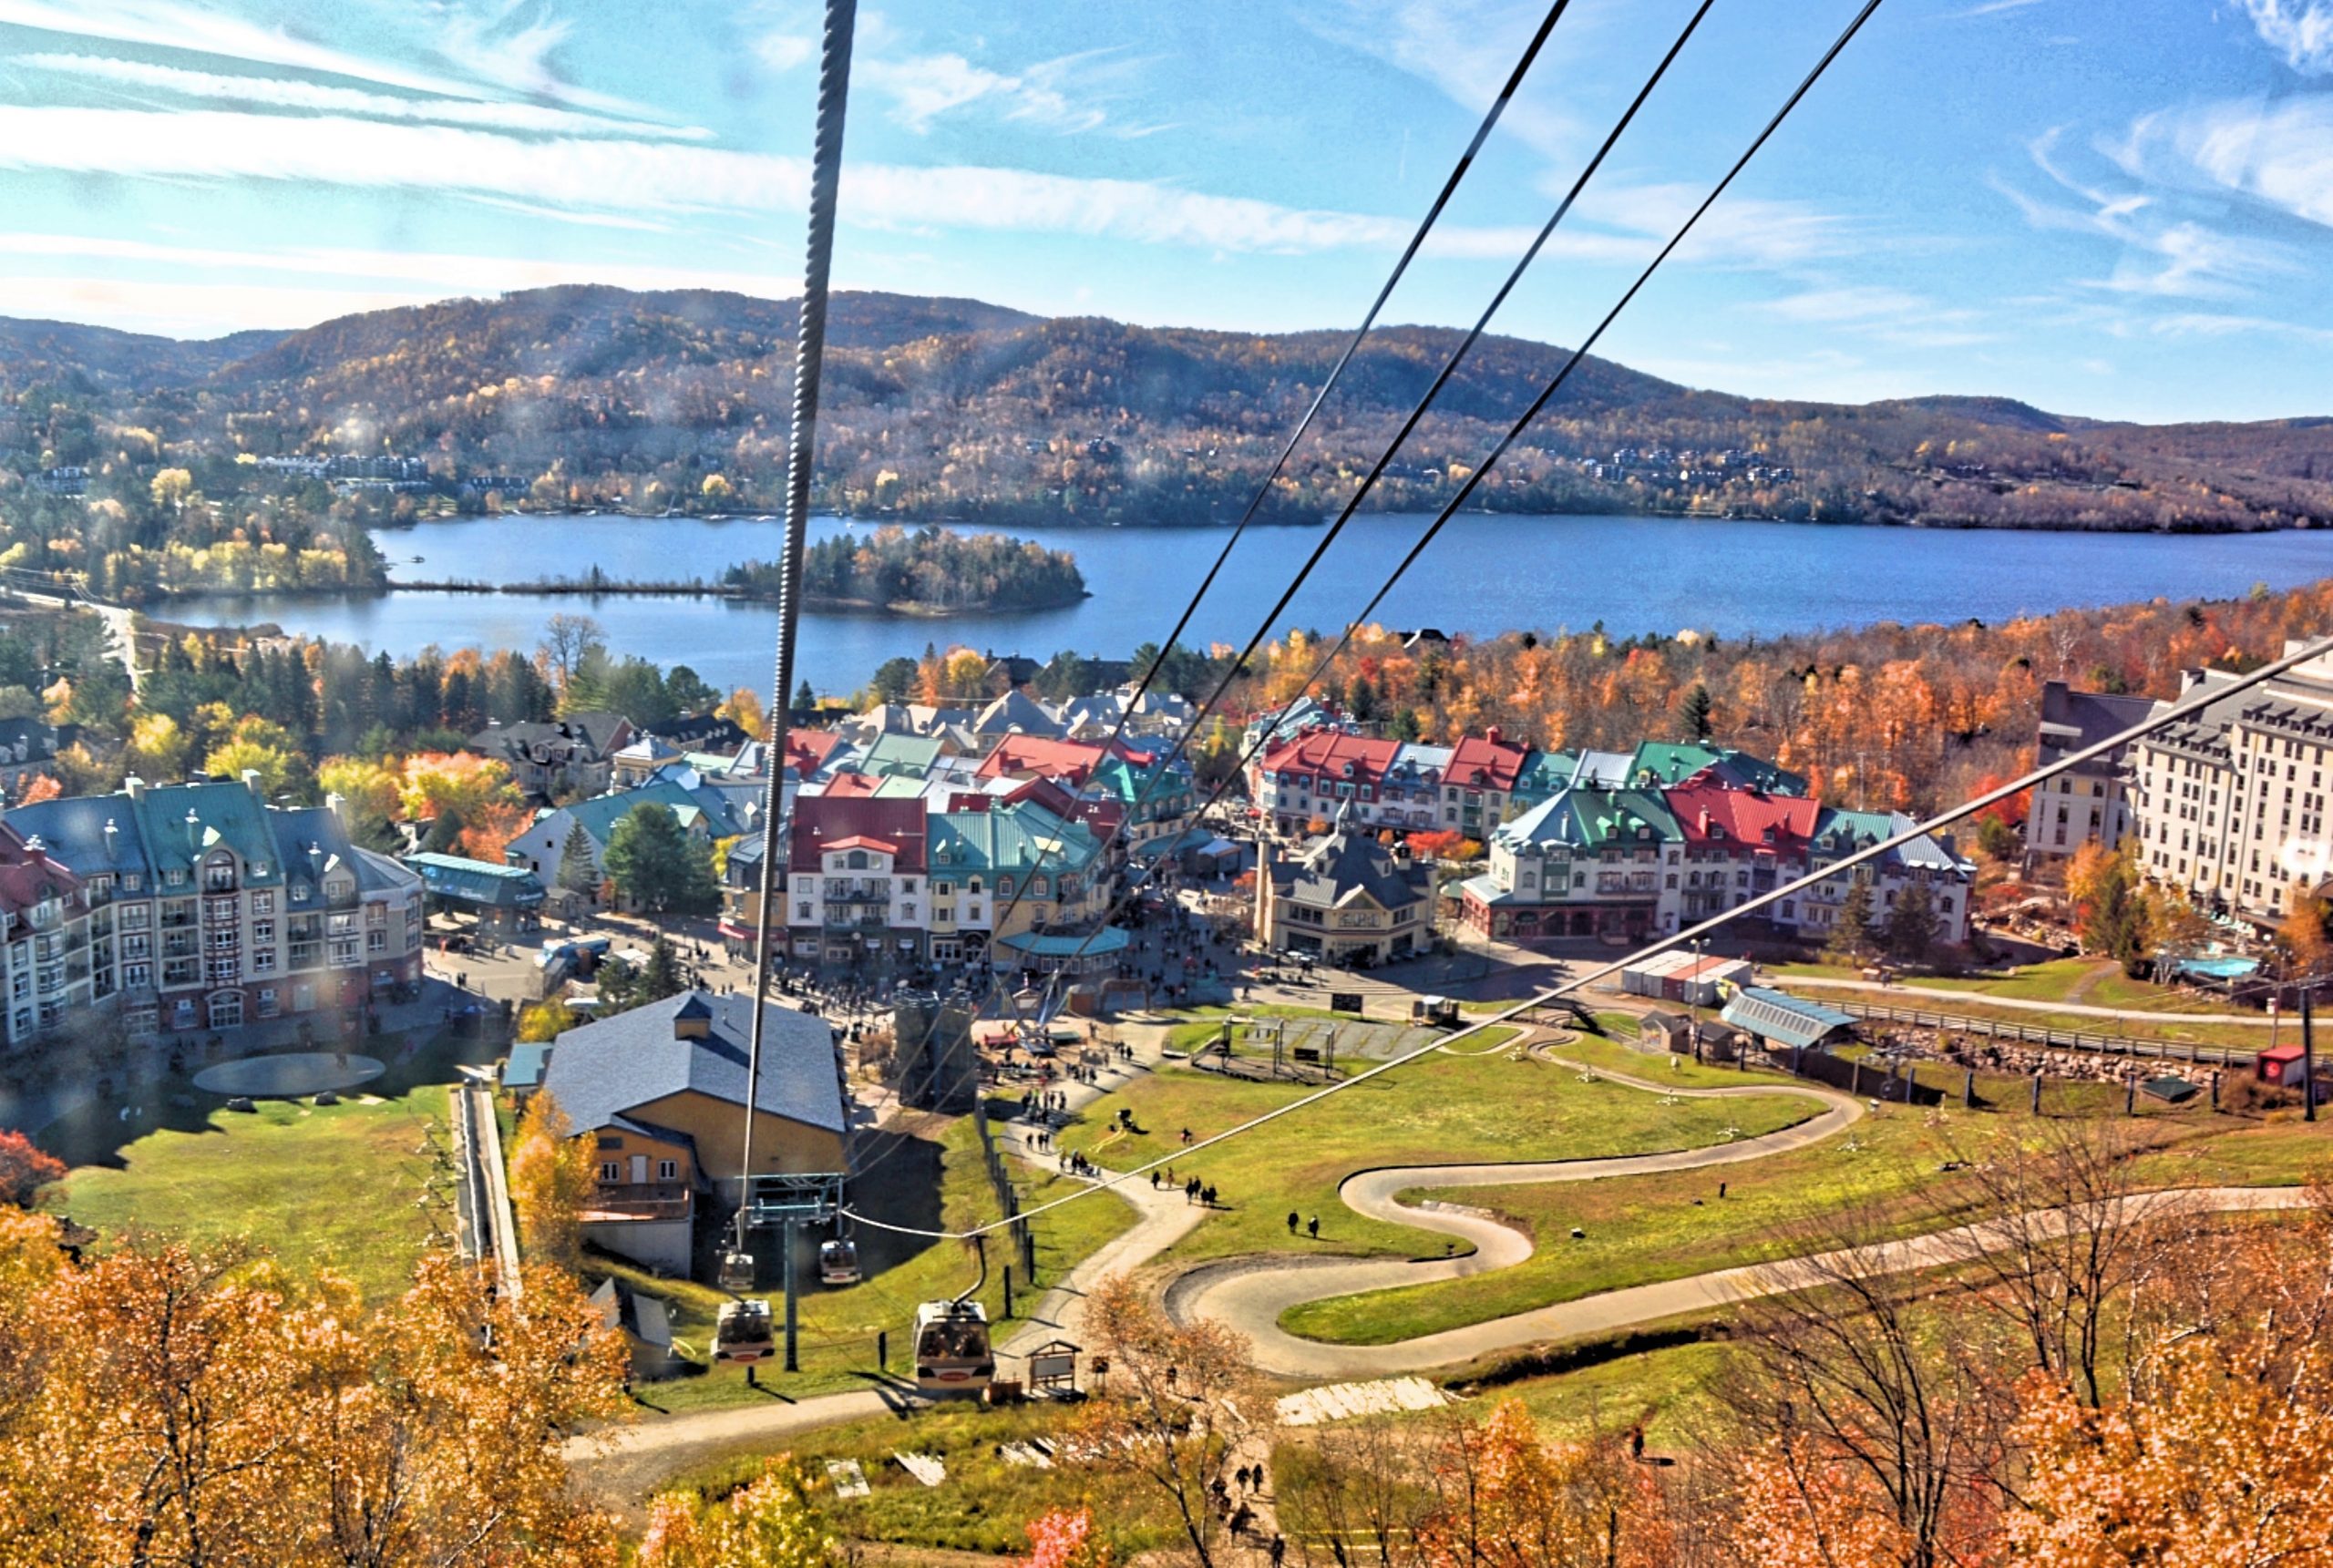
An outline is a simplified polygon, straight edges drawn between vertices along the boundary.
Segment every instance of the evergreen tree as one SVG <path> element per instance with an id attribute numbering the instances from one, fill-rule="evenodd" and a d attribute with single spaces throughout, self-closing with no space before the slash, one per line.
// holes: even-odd
<path id="1" fill-rule="evenodd" d="M 647 963 L 641 977 L 642 1000 L 653 1000 L 678 994 L 683 989 L 683 977 L 675 951 L 668 940 L 660 934 L 652 946 Z"/>
<path id="2" fill-rule="evenodd" d="M 1938 923 L 1930 896 L 1925 886 L 1916 884 L 1901 892 L 1889 914 L 1886 927 L 1886 945 L 1890 957 L 1907 966 L 1924 964 L 1929 958 L 1938 933 Z"/>
<path id="3" fill-rule="evenodd" d="M 2149 955 L 2146 911 L 2143 897 L 2135 886 L 2127 856 L 2115 856 L 2098 880 L 2093 896 L 2092 913 L 2086 933 L 2091 948 L 2117 959 L 2127 974 L 2135 977 L 2145 968 Z"/>
<path id="4" fill-rule="evenodd" d="M 450 855 L 458 854 L 458 842 L 466 825 L 457 813 L 451 809 L 441 810 L 434 820 L 422 843 L 422 848 L 425 852 Z"/>
<path id="5" fill-rule="evenodd" d="M 598 889 L 601 876 L 594 864 L 591 839 L 579 821 L 572 825 L 562 848 L 560 860 L 555 875 L 555 886 L 588 897 Z"/>
<path id="6" fill-rule="evenodd" d="M 817 697 L 807 678 L 800 682 L 794 695 L 792 718 L 796 720 L 806 719 L 814 714 L 817 707 Z"/>
<path id="7" fill-rule="evenodd" d="M 1711 713 L 1713 703 L 1706 685 L 1697 682 L 1685 695 L 1680 712 L 1690 737 L 1696 741 L 1707 741 L 1712 733 Z"/>
<path id="8" fill-rule="evenodd" d="M 1858 872 L 1852 882 L 1826 946 L 1826 954 L 1838 961 L 1857 962 L 1870 954 L 1874 947 L 1872 895 L 1868 878 Z"/>
<path id="9" fill-rule="evenodd" d="M 657 912 L 707 913 L 719 906 L 719 886 L 711 867 L 710 845 L 690 840 L 671 808 L 654 802 L 636 806 L 615 825 L 603 857 L 603 867 L 621 890 L 639 905 Z"/>

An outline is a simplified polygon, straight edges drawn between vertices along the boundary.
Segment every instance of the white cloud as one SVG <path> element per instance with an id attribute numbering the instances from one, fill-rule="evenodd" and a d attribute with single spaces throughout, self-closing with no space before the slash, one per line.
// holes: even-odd
<path id="1" fill-rule="evenodd" d="M 1341 7 L 1299 7 L 1298 18 L 1332 40 L 1423 80 L 1471 113 L 1481 115 L 1507 79 L 1525 45 L 1546 14 L 1538 0 L 1345 0 Z M 1561 19 L 1534 74 L 1501 117 L 1502 128 L 1544 156 L 1560 159 L 1579 152 L 1585 134 L 1578 119 L 1557 106 L 1552 55 L 1564 52 L 1557 46 L 1592 23 L 1576 11 Z"/>
<path id="2" fill-rule="evenodd" d="M 1857 333 L 1898 348 L 1928 349 L 1968 346 L 1995 340 L 1998 334 L 1984 328 L 1978 311 L 1942 305 L 1928 297 L 1896 288 L 1876 285 L 1816 286 L 1754 306 L 1755 310 L 1792 323 Z"/>
<path id="3" fill-rule="evenodd" d="M 49 233 L 0 233 L 0 256 L 26 263 L 70 263 L 77 276 L 144 267 L 166 268 L 174 282 L 191 273 L 208 272 L 303 281 L 281 284 L 296 292 L 322 278 L 367 285 L 412 284 L 405 292 L 417 298 L 489 294 L 558 284 L 596 282 L 641 291 L 716 289 L 776 299 L 798 292 L 798 282 L 787 272 L 676 267 L 605 261 L 330 247 L 301 247 L 260 251 Z M 13 302 L 15 286 L 42 275 L 19 268 L 6 283 Z"/>
<path id="4" fill-rule="evenodd" d="M 858 82 L 892 100 L 892 119 L 915 134 L 926 134 L 939 118 L 976 104 L 994 109 L 1002 118 L 1069 133 L 1095 130 L 1105 125 L 1108 116 L 1072 77 L 1091 70 L 1099 54 L 1079 54 L 1035 63 L 1017 72 L 1001 72 L 976 64 L 953 52 L 887 58 L 861 57 L 854 72 Z M 1129 62 L 1101 67 L 1104 75 L 1122 74 Z"/>
<path id="5" fill-rule="evenodd" d="M 2151 189 L 2112 190 L 2077 177 L 2066 168 L 2057 150 L 2059 132 L 2049 132 L 2028 146 L 2034 166 L 2080 204 L 2034 198 L 2007 180 L 1994 179 L 1994 187 L 2017 205 L 2030 227 L 2091 235 L 2112 241 L 2121 248 L 2109 275 L 2088 281 L 2091 286 L 2120 293 L 2175 298 L 2227 297 L 2242 293 L 2266 277 L 2293 274 L 2300 269 L 2289 247 L 2264 238 L 2236 234 L 2175 214 L 2171 199 L 2180 191 L 2150 167 L 2149 145 L 2160 130 L 2158 121 L 2145 118 L 2123 144 L 2099 149 L 2133 179 L 2149 182 Z"/>
<path id="6" fill-rule="evenodd" d="M 2311 76 L 2333 74 L 2333 6 L 2323 0 L 2237 0 L 2262 40 L 2278 52 L 2294 70 Z"/>
<path id="7" fill-rule="evenodd" d="M 2135 127 L 2123 156 L 2143 164 L 2157 141 L 2174 151 L 2184 170 L 2200 175 L 2216 188 L 2254 197 L 2290 215 L 2333 228 L 2333 97 L 2317 95 L 2266 105 L 2227 102 L 2177 115 L 2151 117 Z"/>
<path id="8" fill-rule="evenodd" d="M 104 56 L 77 54 L 35 53 L 12 57 L 14 65 L 134 88 L 143 88 L 198 100 L 379 118 L 470 126 L 527 133 L 578 135 L 656 135 L 685 139 L 709 139 L 711 133 L 700 128 L 661 128 L 530 103 L 503 103 L 447 97 L 404 97 L 298 79 L 204 72 Z"/>
<path id="9" fill-rule="evenodd" d="M 182 0 L 0 0 L 0 24 L 365 81 L 412 92 L 490 102 L 508 100 L 517 91 L 595 112 L 654 122 L 659 117 L 627 101 L 570 87 L 551 71 L 548 56 L 564 32 L 563 24 L 518 21 L 516 4 L 507 3 L 483 17 L 455 5 L 437 6 L 437 52 L 445 69 L 435 71 L 355 54 Z"/>
<path id="10" fill-rule="evenodd" d="M 777 30 L 762 34 L 751 40 L 750 46 L 757 59 L 774 72 L 784 73 L 801 66 L 817 52 L 817 43 L 815 38 L 788 31 Z"/>
<path id="11" fill-rule="evenodd" d="M 130 177 L 302 181 L 358 189 L 480 193 L 601 213 L 798 210 L 807 198 L 806 159 L 693 146 L 611 138 L 527 140 L 466 128 L 396 123 L 326 116 L 299 120 L 293 135 L 281 117 L 202 109 L 176 113 L 0 104 L 0 167 Z M 1412 220 L 1208 195 L 1137 180 L 1072 178 L 1005 168 L 857 165 L 844 172 L 841 210 L 852 222 L 1090 235 L 1233 252 L 1297 253 L 1396 247 L 1410 234 Z M 1443 254 L 1512 255 L 1521 247 L 1523 231 L 1458 227 L 1447 231 Z"/>
<path id="12" fill-rule="evenodd" d="M 437 74 L 414 71 L 391 63 L 361 57 L 200 6 L 161 0 L 0 0 L 0 24 L 194 53 L 342 77 L 420 92 L 473 97 L 497 97 Z"/>

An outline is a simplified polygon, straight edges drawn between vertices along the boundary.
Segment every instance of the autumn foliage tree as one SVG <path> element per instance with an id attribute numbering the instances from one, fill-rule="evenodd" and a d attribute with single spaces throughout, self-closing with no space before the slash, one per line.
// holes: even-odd
<path id="1" fill-rule="evenodd" d="M 1211 1568 L 1221 1550 L 1222 1522 L 1211 1504 L 1210 1485 L 1225 1477 L 1241 1430 L 1236 1402 L 1252 1377 L 1246 1340 L 1210 1320 L 1179 1325 L 1156 1307 L 1130 1277 L 1116 1274 L 1099 1281 L 1085 1299 L 1086 1320 L 1095 1350 L 1112 1362 L 1106 1384 L 1086 1408 L 1082 1425 L 1089 1450 L 1129 1469 L 1171 1508 L 1201 1568 Z"/>
<path id="2" fill-rule="evenodd" d="M 496 1300 L 475 1268 L 442 1255 L 425 1261 L 404 1297 L 368 1314 L 348 1282 L 329 1275 L 305 1277 L 244 1252 L 130 1244 L 84 1265 L 62 1257 L 54 1220 L 0 1214 L 0 1560 L 13 1563 L 283 1564 L 293 1568 L 490 1568 L 519 1562 L 564 1568 L 614 1568 L 614 1522 L 575 1498 L 561 1449 L 573 1426 L 619 1410 L 623 1349 L 578 1291 L 557 1275 L 530 1271 L 522 1298 Z"/>
<path id="3" fill-rule="evenodd" d="M 36 1146 L 26 1134 L 13 1130 L 0 1129 L 0 1204 L 28 1209 L 42 1188 L 63 1179 L 67 1169 L 61 1161 Z"/>
<path id="4" fill-rule="evenodd" d="M 513 1210 L 529 1259 L 571 1271 L 581 1258 L 581 1214 L 592 1194 L 596 1178 L 593 1150 L 585 1141 L 573 1137 L 568 1117 L 546 1089 L 531 1095 L 518 1122 L 509 1167 L 509 1184 Z"/>

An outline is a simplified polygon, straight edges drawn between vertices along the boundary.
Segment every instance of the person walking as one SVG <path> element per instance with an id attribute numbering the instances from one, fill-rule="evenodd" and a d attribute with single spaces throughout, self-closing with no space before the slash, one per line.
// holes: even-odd
<path id="1" fill-rule="evenodd" d="M 1293 1235 L 1298 1233 L 1301 1220 L 1299 1212 L 1291 1211 L 1287 1217 L 1288 1233 Z"/>
<path id="2" fill-rule="evenodd" d="M 1320 1221 L 1318 1215 L 1314 1214 L 1308 1219 L 1307 1225 L 1308 1232 L 1310 1238 L 1317 1240 L 1320 1233 Z"/>

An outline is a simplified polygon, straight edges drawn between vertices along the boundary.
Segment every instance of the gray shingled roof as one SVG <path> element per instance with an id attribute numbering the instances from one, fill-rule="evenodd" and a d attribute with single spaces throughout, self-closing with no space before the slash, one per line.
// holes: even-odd
<path id="1" fill-rule="evenodd" d="M 687 1089 L 738 1106 L 745 1104 L 751 999 L 689 991 L 561 1033 L 556 1042 L 543 1083 L 580 1132 L 605 1126 L 629 1111 Z M 846 1130 L 846 1114 L 828 1024 L 818 1019 L 772 1004 L 767 1009 L 758 1105 L 767 1112 L 839 1134 Z M 674 1039 L 674 1016 L 690 1005 L 704 1006 L 711 1015 L 711 1030 L 704 1039 Z"/>

